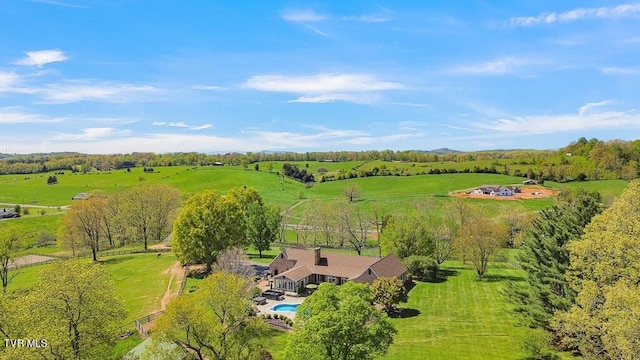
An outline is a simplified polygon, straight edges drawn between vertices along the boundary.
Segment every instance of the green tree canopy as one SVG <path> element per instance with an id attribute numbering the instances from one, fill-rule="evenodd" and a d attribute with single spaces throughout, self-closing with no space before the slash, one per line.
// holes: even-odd
<path id="1" fill-rule="evenodd" d="M 48 345 L 37 349 L 31 348 L 5 348 L 14 356 L 8 358 L 33 359 L 104 359 L 109 357 L 113 348 L 119 327 L 126 316 L 123 302 L 115 295 L 115 291 L 105 267 L 100 264 L 77 260 L 66 260 L 53 263 L 42 270 L 36 287 L 26 295 L 14 297 L 12 306 L 8 308 L 10 314 L 4 314 L 13 323 L 8 338 L 19 339 L 45 339 Z M 4 299 L 11 301 L 11 297 Z"/>
<path id="2" fill-rule="evenodd" d="M 530 227 L 523 236 L 523 241 L 517 259 L 527 274 L 527 280 L 525 286 L 514 283 L 509 284 L 506 291 L 507 297 L 516 306 L 515 311 L 523 315 L 526 324 L 530 326 L 547 328 L 550 320 L 555 312 L 568 310 L 572 304 L 576 293 L 570 288 L 566 278 L 566 273 L 569 266 L 569 252 L 566 245 L 571 241 L 579 238 L 582 234 L 586 225 L 590 222 L 591 218 L 602 211 L 601 199 L 599 193 L 595 192 L 578 191 L 569 195 L 564 195 L 559 204 L 548 209 L 542 210 L 532 222 Z"/>
<path id="3" fill-rule="evenodd" d="M 243 360 L 260 359 L 260 355 L 263 349 L 263 338 L 267 332 L 266 324 L 258 318 L 248 316 L 252 305 L 250 289 L 251 285 L 247 279 L 236 275 L 221 271 L 213 274 L 206 278 L 200 289 L 194 294 L 180 297 L 170 302 L 165 313 L 157 320 L 152 336 L 156 344 L 169 343 L 176 344 L 199 359 L 226 360 Z"/>
<path id="4" fill-rule="evenodd" d="M 399 278 L 393 277 L 380 277 L 373 282 L 371 289 L 372 291 L 373 301 L 378 304 L 382 305 L 387 313 L 391 312 L 397 304 L 407 302 L 408 300 L 408 294 L 405 285 Z"/>
<path id="5" fill-rule="evenodd" d="M 385 354 L 393 341 L 393 336 L 397 332 L 388 319 L 386 314 L 371 306 L 373 299 L 369 285 L 349 282 L 341 286 L 328 283 L 321 283 L 317 290 L 300 305 L 297 311 L 294 330 L 289 336 L 286 350 L 287 358 L 314 360 L 368 360 Z"/>
<path id="6" fill-rule="evenodd" d="M 259 252 L 259 257 L 262 257 L 262 252 L 265 251 L 270 250 L 271 243 L 277 239 L 279 233 L 279 229 L 282 218 L 278 208 L 270 206 L 262 205 L 258 202 L 253 202 L 248 205 L 246 216 L 247 227 L 247 235 L 248 239 Z"/>
<path id="7" fill-rule="evenodd" d="M 568 244 L 571 265 L 567 273 L 569 285 L 577 294 L 574 305 L 567 311 L 559 313 L 554 317 L 552 324 L 566 346 L 579 349 L 586 358 L 599 359 L 637 359 L 640 352 L 640 287 L 637 282 L 640 277 L 640 252 L 638 252 L 640 235 L 640 181 L 636 180 L 630 183 L 621 196 L 602 214 L 595 216 L 580 239 Z"/>
<path id="8" fill-rule="evenodd" d="M 189 198 L 179 213 L 174 223 L 173 230 L 172 247 L 175 254 L 181 262 L 191 264 L 202 263 L 207 266 L 207 271 L 211 271 L 211 267 L 220 251 L 231 246 L 240 246 L 245 244 L 246 224 L 242 208 L 238 199 L 231 195 L 221 196 L 219 192 L 207 190 Z"/>

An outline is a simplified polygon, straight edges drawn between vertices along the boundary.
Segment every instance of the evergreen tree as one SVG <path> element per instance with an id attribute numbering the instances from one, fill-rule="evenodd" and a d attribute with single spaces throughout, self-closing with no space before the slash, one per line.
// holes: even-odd
<path id="1" fill-rule="evenodd" d="M 569 253 L 566 246 L 569 241 L 577 239 L 582 235 L 584 228 L 590 221 L 592 217 L 602 211 L 600 194 L 596 192 L 579 191 L 563 196 L 560 204 L 540 212 L 525 235 L 518 259 L 523 269 L 527 272 L 526 285 L 509 283 L 506 288 L 506 294 L 508 299 L 515 304 L 515 311 L 523 315 L 526 324 L 533 327 L 548 327 L 550 319 L 556 311 L 565 311 L 571 306 L 575 297 L 575 293 L 569 286 L 565 277 L 569 264 Z"/>

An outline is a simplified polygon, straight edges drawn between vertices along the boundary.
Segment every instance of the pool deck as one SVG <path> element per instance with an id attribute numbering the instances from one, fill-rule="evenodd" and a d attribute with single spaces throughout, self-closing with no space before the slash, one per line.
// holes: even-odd
<path id="1" fill-rule="evenodd" d="M 275 314 L 283 314 L 291 319 L 295 319 L 295 312 L 281 311 L 276 312 L 271 310 L 271 308 L 279 304 L 298 304 L 302 303 L 305 299 L 305 297 L 294 297 L 285 295 L 285 299 L 280 301 L 274 300 L 269 299 L 265 305 L 257 305 L 256 307 L 259 311 L 258 315 Z"/>

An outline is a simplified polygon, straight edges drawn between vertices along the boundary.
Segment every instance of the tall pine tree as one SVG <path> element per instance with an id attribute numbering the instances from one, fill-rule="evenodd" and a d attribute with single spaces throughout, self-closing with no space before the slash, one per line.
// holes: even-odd
<path id="1" fill-rule="evenodd" d="M 566 246 L 568 242 L 579 238 L 592 217 L 602 211 L 601 198 L 599 193 L 580 190 L 563 196 L 559 204 L 540 212 L 525 235 L 518 259 L 522 269 L 527 272 L 526 284 L 509 283 L 505 289 L 507 297 L 515 306 L 514 310 L 522 315 L 527 326 L 548 328 L 550 319 L 556 311 L 566 311 L 573 303 L 575 293 L 568 285 L 565 275 L 569 266 L 569 254 Z"/>

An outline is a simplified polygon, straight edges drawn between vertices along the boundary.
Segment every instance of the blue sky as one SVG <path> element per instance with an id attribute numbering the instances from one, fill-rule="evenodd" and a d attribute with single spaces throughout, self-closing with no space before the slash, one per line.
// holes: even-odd
<path id="1" fill-rule="evenodd" d="M 281 1 L 7 0 L 0 5 L 0 152 L 18 153 L 72 151 L 89 153 L 262 151 L 395 150 L 449 148 L 465 150 L 528 148 L 557 149 L 580 137 L 634 140 L 640 136 L 640 2 L 554 0 L 414 1 Z"/>

